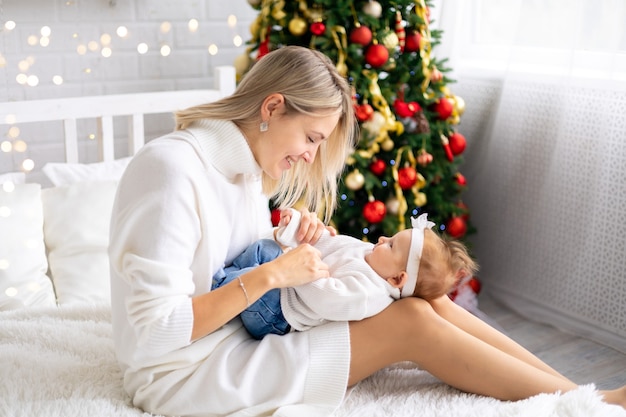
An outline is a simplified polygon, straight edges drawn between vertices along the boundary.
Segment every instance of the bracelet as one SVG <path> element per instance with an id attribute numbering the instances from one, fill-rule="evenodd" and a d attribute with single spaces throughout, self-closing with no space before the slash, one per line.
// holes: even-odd
<path id="1" fill-rule="evenodd" d="M 247 291 L 242 280 L 240 276 L 238 276 L 239 285 L 241 288 L 243 292 L 246 299 L 247 308 L 251 306 Z"/>

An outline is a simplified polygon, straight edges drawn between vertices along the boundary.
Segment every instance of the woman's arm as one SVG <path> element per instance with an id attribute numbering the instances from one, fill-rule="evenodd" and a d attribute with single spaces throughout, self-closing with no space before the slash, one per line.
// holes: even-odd
<path id="1" fill-rule="evenodd" d="M 328 266 L 322 262 L 319 251 L 308 244 L 303 244 L 271 261 L 261 265 L 240 276 L 241 281 L 235 280 L 226 285 L 210 292 L 192 298 L 192 305 L 194 320 L 191 339 L 195 340 L 208 334 L 218 329 L 237 315 L 271 289 L 298 286 L 322 278 L 329 277 Z"/>

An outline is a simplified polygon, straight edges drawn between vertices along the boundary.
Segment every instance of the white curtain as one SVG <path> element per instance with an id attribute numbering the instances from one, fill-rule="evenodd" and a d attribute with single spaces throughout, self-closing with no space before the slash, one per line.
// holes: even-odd
<path id="1" fill-rule="evenodd" d="M 437 57 L 447 57 L 456 83 L 449 86 L 454 93 L 464 98 L 467 107 L 458 129 L 469 139 L 463 168 L 469 187 L 465 197 L 478 232 L 472 239 L 486 290 L 524 315 L 546 322 L 626 351 L 626 3 L 622 0 L 520 0 L 503 2 L 496 0 L 439 0 L 438 25 L 444 32 L 443 43 L 435 50 Z"/>

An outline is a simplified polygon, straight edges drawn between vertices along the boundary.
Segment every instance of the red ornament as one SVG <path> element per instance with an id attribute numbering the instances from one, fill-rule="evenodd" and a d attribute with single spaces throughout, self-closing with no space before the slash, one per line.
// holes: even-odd
<path id="1" fill-rule="evenodd" d="M 466 178 L 460 173 L 458 171 L 455 175 L 455 179 L 458 185 L 459 184 L 461 186 L 466 186 L 467 184 Z"/>
<path id="2" fill-rule="evenodd" d="M 280 219 L 280 215 L 281 211 L 278 209 L 272 209 L 271 212 L 271 220 L 272 224 L 274 227 L 278 226 Z"/>
<path id="3" fill-rule="evenodd" d="M 386 207 L 383 202 L 378 200 L 374 200 L 367 203 L 364 207 L 362 212 L 365 219 L 370 223 L 377 223 L 381 222 L 384 218 L 386 214 Z"/>
<path id="4" fill-rule="evenodd" d="M 431 72 L 430 76 L 430 80 L 434 82 L 437 82 L 442 81 L 443 77 L 443 75 L 435 66 Z"/>
<path id="5" fill-rule="evenodd" d="M 372 39 L 372 32 L 368 27 L 359 25 L 354 28 L 350 34 L 350 42 L 364 46 L 369 45 Z"/>
<path id="6" fill-rule="evenodd" d="M 453 112 L 454 106 L 451 100 L 447 99 L 448 98 L 443 97 L 435 103 L 433 108 L 438 114 L 439 119 L 445 120 L 451 116 Z"/>
<path id="7" fill-rule="evenodd" d="M 417 157 L 417 163 L 424 167 L 431 163 L 433 160 L 433 155 L 429 153 L 424 149 L 421 149 Z"/>
<path id="8" fill-rule="evenodd" d="M 446 225 L 446 232 L 454 238 L 459 238 L 465 235 L 467 231 L 467 225 L 465 221 L 462 217 L 458 216 L 454 216 L 449 219 Z"/>
<path id="9" fill-rule="evenodd" d="M 366 62 L 373 67 L 377 68 L 383 66 L 387 61 L 389 57 L 389 53 L 388 49 L 384 46 L 379 44 L 373 44 L 368 47 L 365 54 L 365 58 Z"/>
<path id="10" fill-rule="evenodd" d="M 402 52 L 403 52 L 405 47 L 406 35 L 406 34 L 402 21 L 402 16 L 400 11 L 396 11 L 395 30 L 395 32 L 398 37 L 398 41 L 401 53 Z"/>
<path id="11" fill-rule="evenodd" d="M 371 118 L 374 112 L 372 106 L 367 103 L 364 103 L 360 105 L 355 105 L 355 111 L 357 119 L 361 122 L 365 122 Z"/>
<path id="12" fill-rule="evenodd" d="M 315 35 L 318 36 L 323 35 L 326 29 L 325 24 L 322 22 L 313 22 L 310 27 L 310 31 Z"/>
<path id="13" fill-rule="evenodd" d="M 465 137 L 461 134 L 456 132 L 449 136 L 449 141 L 451 152 L 452 150 L 453 155 L 459 155 L 465 150 L 466 146 L 466 141 Z"/>
<path id="14" fill-rule="evenodd" d="M 415 52 L 420 50 L 421 35 L 415 30 L 411 30 L 406 35 L 404 51 L 409 52 Z"/>
<path id="15" fill-rule="evenodd" d="M 415 113 L 421 110 L 421 106 L 417 102 L 413 102 L 407 103 L 400 99 L 396 99 L 393 104 L 396 114 L 402 118 L 414 117 Z"/>
<path id="16" fill-rule="evenodd" d="M 403 190 L 409 189 L 416 183 L 417 179 L 417 173 L 415 168 L 408 166 L 398 170 L 398 183 Z"/>
<path id="17" fill-rule="evenodd" d="M 474 293 L 478 295 L 480 292 L 482 287 L 482 283 L 475 277 L 473 277 L 468 280 L 467 285 L 471 288 Z"/>
<path id="18" fill-rule="evenodd" d="M 260 59 L 268 53 L 269 53 L 269 34 L 271 33 L 271 29 L 269 26 L 267 29 L 267 33 L 265 39 L 260 43 L 257 54 L 256 59 L 258 60 Z"/>
<path id="19" fill-rule="evenodd" d="M 384 172 L 386 168 L 386 164 L 383 160 L 379 159 L 374 159 L 376 160 L 373 160 L 369 167 L 371 172 L 378 176 L 382 175 Z"/>

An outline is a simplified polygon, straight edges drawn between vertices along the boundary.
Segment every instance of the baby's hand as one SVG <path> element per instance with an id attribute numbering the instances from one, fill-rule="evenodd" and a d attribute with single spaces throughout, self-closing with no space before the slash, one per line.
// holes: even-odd
<path id="1" fill-rule="evenodd" d="M 292 214 L 291 210 L 287 209 L 288 210 L 282 210 L 280 213 L 280 217 L 278 226 L 281 227 L 287 226 L 291 220 L 292 216 Z"/>

